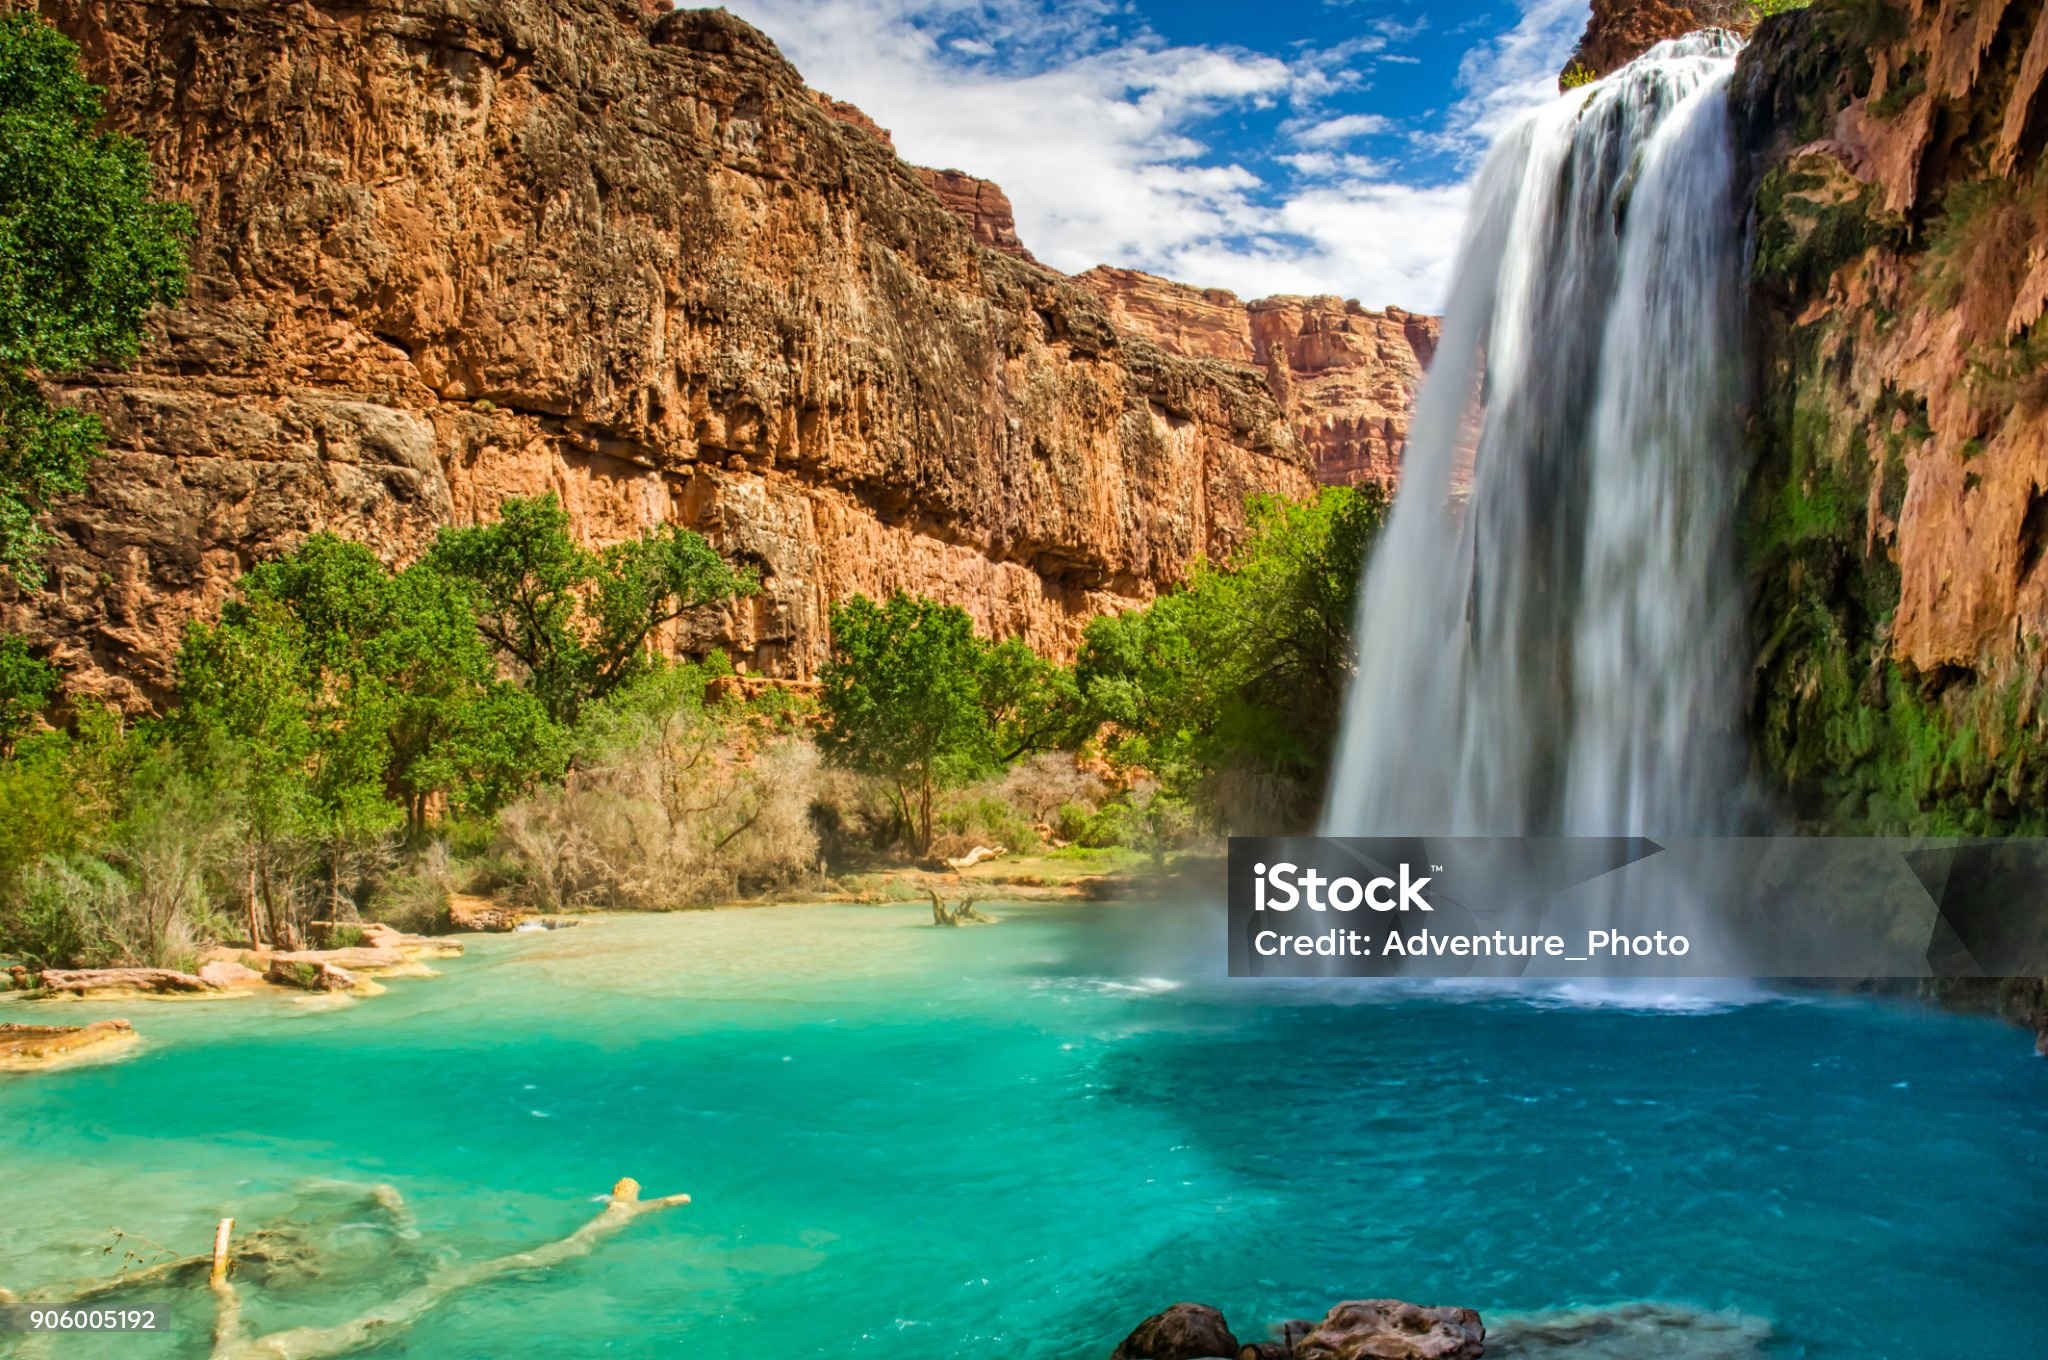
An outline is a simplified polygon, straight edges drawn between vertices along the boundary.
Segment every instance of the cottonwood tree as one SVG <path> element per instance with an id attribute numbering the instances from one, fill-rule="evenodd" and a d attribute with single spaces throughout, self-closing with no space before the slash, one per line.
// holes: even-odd
<path id="1" fill-rule="evenodd" d="M 1199 563 L 1183 587 L 1139 611 L 1097 619 L 1087 626 L 1075 678 L 1091 712 L 1107 726 L 1106 745 L 1119 762 L 1151 772 L 1177 794 L 1207 802 L 1212 820 L 1248 830 L 1298 824 L 1323 787 L 1341 719 L 1343 695 L 1357 666 L 1354 620 L 1361 569 L 1388 509 L 1385 494 L 1377 487 L 1332 487 L 1301 503 L 1258 497 L 1250 504 L 1250 535 L 1226 563 Z M 1260 800 L 1242 797 L 1247 781 L 1267 790 Z"/>
<path id="2" fill-rule="evenodd" d="M 572 538 L 568 514 L 551 493 L 538 498 L 505 500 L 497 522 L 442 530 L 426 560 L 430 569 L 468 589 L 482 634 L 524 673 L 528 686 L 558 723 L 572 723 L 586 704 L 616 691 L 650 664 L 648 642 L 658 629 L 694 610 L 753 594 L 759 588 L 753 572 L 733 568 L 696 532 L 667 523 L 594 553 Z"/>
<path id="3" fill-rule="evenodd" d="M 288 922 L 277 879 L 296 845 L 316 846 L 327 871 L 330 909 L 340 906 L 350 859 L 402 826 L 417 839 L 435 799 L 487 813 L 538 780 L 560 773 L 564 742 L 537 699 L 501 678 L 463 590 L 423 565 L 392 573 L 363 545 L 319 533 L 294 552 L 248 572 L 214 625 L 195 624 L 180 655 L 181 723 L 214 760 L 237 771 L 253 855 L 251 900 L 261 900 L 275 933 Z"/>
<path id="4" fill-rule="evenodd" d="M 918 854 L 929 850 L 933 837 L 935 799 L 940 790 L 968 782 L 994 763 L 989 724 L 982 702 L 981 667 L 985 648 L 964 611 L 899 591 L 881 605 L 860 594 L 834 606 L 829 613 L 832 654 L 820 673 L 823 706 L 829 719 L 819 741 L 828 758 L 844 767 L 885 780 Z"/>

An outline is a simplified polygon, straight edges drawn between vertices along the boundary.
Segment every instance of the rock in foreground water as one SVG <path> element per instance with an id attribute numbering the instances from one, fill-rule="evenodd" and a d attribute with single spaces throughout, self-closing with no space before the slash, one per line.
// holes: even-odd
<path id="1" fill-rule="evenodd" d="M 36 975 L 42 988 L 50 991 L 85 995 L 119 993 L 176 994 L 202 994 L 217 990 L 209 982 L 194 974 L 166 968 L 122 967 L 118 968 L 64 970 L 47 968 Z"/>
<path id="2" fill-rule="evenodd" d="M 1178 1303 L 1144 1321 L 1112 1352 L 1111 1360 L 1206 1360 L 1210 1357 L 1237 1357 L 1240 1348 L 1220 1311 L 1204 1304 Z"/>
<path id="3" fill-rule="evenodd" d="M 1240 1346 L 1219 1309 L 1183 1302 L 1145 1320 L 1114 1351 L 1109 1360 L 1207 1360 L 1211 1357 L 1234 1357 L 1238 1360 L 1477 1360 L 1485 1354 L 1485 1328 L 1477 1311 L 1460 1307 L 1424 1307 L 1396 1300 L 1381 1299 L 1340 1302 L 1319 1321 L 1297 1320 L 1275 1325 L 1270 1341 Z"/>
<path id="4" fill-rule="evenodd" d="M 1484 1355 L 1485 1328 L 1477 1311 L 1460 1307 L 1423 1307 L 1396 1300 L 1369 1300 L 1338 1303 L 1315 1329 L 1294 1345 L 1289 1360 L 1475 1360 Z"/>

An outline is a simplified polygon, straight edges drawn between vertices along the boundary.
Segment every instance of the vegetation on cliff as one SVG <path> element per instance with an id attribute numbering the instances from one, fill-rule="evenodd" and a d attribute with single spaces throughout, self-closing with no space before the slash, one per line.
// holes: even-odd
<path id="1" fill-rule="evenodd" d="M 1834 829 L 1987 833 L 2048 830 L 2043 604 L 2048 604 L 2040 436 L 2048 401 L 2048 342 L 2036 334 L 2045 290 L 2035 259 L 2048 204 L 2035 163 L 2048 123 L 2040 98 L 2040 4 L 1998 3 L 1963 14 L 1860 0 L 1823 0 L 1763 24 L 1739 65 L 1732 99 L 1750 170 L 1755 247 L 1750 330 L 1756 399 L 1742 524 L 1756 657 L 1753 721 L 1759 764 L 1801 817 Z"/>
<path id="2" fill-rule="evenodd" d="M 49 404 L 42 383 L 88 365 L 134 359 L 146 313 L 183 294 L 190 215 L 183 206 L 154 197 L 149 160 L 139 141 L 101 130 L 103 92 L 79 74 L 76 46 L 34 13 L 11 8 L 0 14 L 0 575 L 32 588 L 43 579 L 42 551 L 50 539 L 39 518 L 53 496 L 83 489 L 86 469 L 104 437 L 100 421 L 89 413 Z"/>

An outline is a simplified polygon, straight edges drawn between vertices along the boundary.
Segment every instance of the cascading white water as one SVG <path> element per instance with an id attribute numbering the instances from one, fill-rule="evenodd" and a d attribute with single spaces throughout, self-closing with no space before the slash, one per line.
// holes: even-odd
<path id="1" fill-rule="evenodd" d="M 1739 692 L 1740 615 L 1731 546 L 1741 235 L 1733 214 L 1726 86 L 1739 40 L 1711 31 L 1660 45 L 1631 65 L 1532 114 L 1503 137 L 1481 172 L 1437 356 L 1420 398 L 1398 497 L 1365 576 L 1357 635 L 1362 656 L 1347 708 L 1324 830 L 1349 835 L 1674 835 L 1728 828 L 1740 775 L 1732 729 Z"/>

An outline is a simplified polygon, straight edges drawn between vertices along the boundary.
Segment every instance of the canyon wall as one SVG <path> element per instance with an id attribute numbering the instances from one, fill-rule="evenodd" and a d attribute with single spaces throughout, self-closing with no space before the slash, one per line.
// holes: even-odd
<path id="1" fill-rule="evenodd" d="M 1391 491 L 1397 480 L 1417 390 L 1440 337 L 1440 319 L 1393 308 L 1375 312 L 1337 296 L 1277 296 L 1243 303 L 1229 291 L 1197 288 L 1133 270 L 1099 267 L 1076 277 L 1102 298 L 1119 328 L 1148 335 L 1172 353 L 1261 369 L 1324 484 L 1378 484 Z"/>
<path id="2" fill-rule="evenodd" d="M 600 0 L 47 0 L 40 8 L 80 44 L 88 75 L 109 88 L 113 123 L 147 142 L 164 189 L 196 210 L 190 300 L 158 317 L 133 370 L 89 374 L 62 394 L 102 415 L 110 438 L 88 494 L 59 507 L 49 590 L 0 600 L 0 626 L 29 634 L 86 688 L 137 706 L 162 702 L 184 622 L 212 611 L 247 566 L 321 528 L 364 540 L 395 562 L 417 553 L 440 525 L 488 517 L 505 495 L 556 492 L 594 544 L 666 519 L 693 525 L 764 578 L 760 597 L 693 622 L 670 641 L 686 651 L 722 645 L 767 674 L 805 676 L 822 657 L 827 603 L 855 590 L 915 589 L 965 606 L 983 629 L 1065 653 L 1090 616 L 1140 602 L 1240 536 L 1248 494 L 1310 492 L 1314 467 L 1266 373 L 1241 356 L 1205 356 L 1116 323 L 1098 291 L 1034 264 L 1001 228 L 1000 196 L 901 164 L 883 137 L 808 89 L 767 38 L 724 13 Z M 1311 311 L 1348 336 L 1341 305 L 1315 301 L 1274 325 L 1308 356 Z"/>
<path id="3" fill-rule="evenodd" d="M 1755 228 L 1750 330 L 1755 373 L 1744 534 L 1757 653 L 1753 721 L 1762 765 L 1799 811 L 1830 824 L 1880 830 L 2003 831 L 2048 829 L 2048 361 L 2048 186 L 2037 172 L 2048 133 L 2048 8 L 2039 0 L 1980 0 L 1975 4 L 1821 0 L 1810 9 L 1765 20 L 1739 64 L 1733 94 Z"/>

